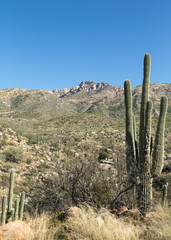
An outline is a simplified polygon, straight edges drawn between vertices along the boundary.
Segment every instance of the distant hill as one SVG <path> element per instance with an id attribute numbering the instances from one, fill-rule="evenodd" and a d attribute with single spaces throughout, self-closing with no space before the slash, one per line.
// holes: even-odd
<path id="1" fill-rule="evenodd" d="M 106 114 L 110 116 L 117 115 L 122 115 L 124 108 L 124 91 L 123 87 L 114 87 L 104 82 L 98 83 L 91 81 L 80 82 L 80 85 L 70 88 L 66 88 L 62 90 L 54 89 L 53 91 L 40 89 L 41 90 L 31 90 L 15 88 L 13 89 L 6 89 L 0 90 L 0 116 L 5 117 L 13 117 L 41 119 L 48 119 L 53 117 L 58 116 L 77 113 L 82 112 L 91 112 L 95 111 L 100 112 Z M 169 100 L 169 107 L 168 111 L 171 111 L 170 99 L 171 101 L 171 84 L 154 83 L 150 85 L 150 97 L 154 104 L 154 113 L 158 114 L 159 107 L 159 103 L 161 96 L 167 96 Z M 138 109 L 140 101 L 141 90 L 141 86 L 138 86 L 132 89 L 133 100 L 133 104 L 134 110 Z"/>

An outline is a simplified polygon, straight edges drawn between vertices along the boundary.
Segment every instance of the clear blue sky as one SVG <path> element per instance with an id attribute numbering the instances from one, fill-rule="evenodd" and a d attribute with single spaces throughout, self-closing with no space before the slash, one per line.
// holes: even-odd
<path id="1" fill-rule="evenodd" d="M 71 87 L 77 85 L 82 81 L 91 80 L 98 82 L 104 81 L 114 86 L 123 86 L 124 79 L 131 79 L 132 86 L 141 85 L 143 76 L 143 58 L 145 53 L 150 52 L 152 59 L 151 82 L 158 82 L 171 83 L 171 0 L 0 0 L 0 89 L 17 87 L 21 88 L 36 89 L 49 89 Z"/>

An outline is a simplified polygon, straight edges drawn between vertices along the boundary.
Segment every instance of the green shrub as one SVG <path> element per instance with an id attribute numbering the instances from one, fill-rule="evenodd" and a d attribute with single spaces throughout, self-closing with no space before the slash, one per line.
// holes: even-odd
<path id="1" fill-rule="evenodd" d="M 4 168 L 7 170 L 14 168 L 14 163 L 10 162 L 8 162 L 4 164 L 3 167 Z"/>
<path id="2" fill-rule="evenodd" d="M 11 147 L 3 151 L 3 152 L 4 157 L 5 155 L 6 161 L 19 163 L 22 159 L 23 160 L 24 156 L 24 152 L 23 149 L 19 148 Z"/>
<path id="3" fill-rule="evenodd" d="M 38 212 L 45 211 L 61 211 L 65 210 L 70 206 L 74 205 L 76 206 L 80 204 L 85 203 L 93 205 L 98 207 L 103 206 L 105 207 L 111 203 L 115 195 L 116 191 L 116 181 L 113 177 L 113 173 L 109 171 L 103 171 L 99 166 L 98 161 L 92 158 L 88 159 L 84 158 L 75 158 L 66 160 L 62 163 L 57 163 L 55 168 L 57 173 L 53 174 L 53 173 L 48 176 L 43 176 L 41 173 L 40 178 L 36 179 L 36 182 L 31 185 L 32 189 L 31 191 L 32 197 L 30 203 L 29 201 L 30 208 L 34 209 L 37 206 Z"/>
<path id="4" fill-rule="evenodd" d="M 109 155 L 107 151 L 103 151 L 99 153 L 99 157 L 98 158 L 99 160 L 103 160 L 107 158 L 108 158 Z"/>

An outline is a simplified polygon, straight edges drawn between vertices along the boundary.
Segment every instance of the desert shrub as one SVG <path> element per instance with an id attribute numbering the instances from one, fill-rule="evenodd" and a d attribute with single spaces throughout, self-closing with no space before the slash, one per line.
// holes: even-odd
<path id="1" fill-rule="evenodd" d="M 9 176 L 5 174 L 4 173 L 1 177 L 1 187 L 2 185 L 5 189 L 5 187 L 9 186 Z"/>
<path id="2" fill-rule="evenodd" d="M 4 155 L 2 154 L 0 154 L 0 161 L 3 161 L 3 163 L 6 159 Z"/>
<path id="3" fill-rule="evenodd" d="M 23 149 L 19 148 L 11 147 L 3 151 L 3 155 L 5 156 L 6 160 L 7 161 L 19 163 L 24 157 L 24 153 Z"/>
<path id="4" fill-rule="evenodd" d="M 100 169 L 98 161 L 92 159 L 88 160 L 84 158 L 83 159 L 76 158 L 66 161 L 56 166 L 56 172 L 52 173 L 48 175 L 44 175 L 38 176 L 34 186 L 32 185 L 31 193 L 32 197 L 30 203 L 30 208 L 34 209 L 37 205 L 39 211 L 45 210 L 52 211 L 60 211 L 65 209 L 72 205 L 78 205 L 84 202 L 97 207 L 109 205 L 112 200 L 115 193 L 115 188 L 116 184 L 112 172 L 106 171 Z"/>
<path id="5" fill-rule="evenodd" d="M 101 160 L 105 160 L 104 159 L 108 158 L 109 154 L 108 154 L 107 150 L 105 150 L 99 153 L 99 158 L 97 159 Z"/>
<path id="6" fill-rule="evenodd" d="M 12 162 L 6 162 L 3 166 L 3 168 L 7 170 L 8 171 L 10 169 L 14 168 L 14 163 Z"/>

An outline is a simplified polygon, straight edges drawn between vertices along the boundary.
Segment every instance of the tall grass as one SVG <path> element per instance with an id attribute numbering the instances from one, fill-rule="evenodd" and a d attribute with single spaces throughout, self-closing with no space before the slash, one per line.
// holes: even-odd
<path id="1" fill-rule="evenodd" d="M 76 239 L 89 240 L 133 240 L 138 239 L 141 231 L 132 224 L 130 223 L 125 223 L 121 220 L 116 218 L 115 216 L 109 215 L 103 218 L 99 217 L 97 217 L 97 214 L 91 209 L 90 209 L 86 212 L 85 212 L 77 219 L 75 221 L 69 222 L 69 225 L 71 230 L 70 234 L 69 239 L 78 240 Z"/>
<path id="2" fill-rule="evenodd" d="M 33 230 L 34 234 L 34 238 L 32 239 L 26 239 L 29 240 L 54 240 L 59 238 L 56 238 L 57 233 L 59 232 L 59 228 L 56 226 L 51 226 L 50 223 L 50 217 L 47 215 L 43 214 L 40 216 L 36 216 L 38 217 L 28 219 L 27 221 L 32 230 Z"/>
<path id="3" fill-rule="evenodd" d="M 63 223 L 51 224 L 53 218 L 44 214 L 40 216 L 33 219 L 29 219 L 28 223 L 34 232 L 34 240 L 58 240 L 62 239 L 69 240 L 154 240 L 167 240 L 171 239 L 171 208 L 163 209 L 159 208 L 150 216 L 144 219 L 144 221 L 136 221 L 132 219 L 127 217 L 119 218 L 113 215 L 109 215 L 104 217 L 98 216 L 96 212 L 90 208 L 87 210 L 83 210 L 81 216 L 73 220 L 68 220 Z"/>

